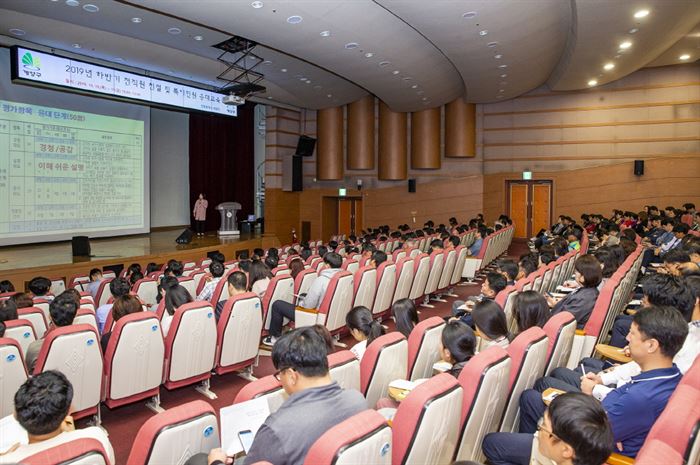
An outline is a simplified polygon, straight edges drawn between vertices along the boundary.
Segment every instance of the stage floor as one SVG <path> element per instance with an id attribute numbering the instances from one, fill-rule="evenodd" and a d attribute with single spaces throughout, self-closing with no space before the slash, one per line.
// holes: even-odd
<path id="1" fill-rule="evenodd" d="M 258 233 L 251 233 L 228 237 L 218 237 L 215 232 L 209 232 L 206 236 L 199 238 L 194 235 L 191 244 L 176 244 L 175 239 L 182 233 L 183 227 L 174 227 L 145 234 L 110 238 L 98 238 L 90 240 L 92 257 L 72 257 L 71 241 L 0 247 L 0 279 L 11 279 L 17 288 L 23 288 L 27 280 L 27 273 L 41 274 L 47 277 L 69 277 L 94 267 L 101 267 L 105 265 L 139 263 L 143 265 L 149 262 L 163 263 L 172 258 L 187 260 L 205 257 L 208 251 L 218 250 L 225 254 L 227 260 L 235 258 L 234 254 L 242 250 L 251 250 L 262 245 L 262 235 Z"/>

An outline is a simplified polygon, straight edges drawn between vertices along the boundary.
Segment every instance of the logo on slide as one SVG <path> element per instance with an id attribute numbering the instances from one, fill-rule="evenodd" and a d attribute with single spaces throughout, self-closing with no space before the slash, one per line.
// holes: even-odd
<path id="1" fill-rule="evenodd" d="M 22 57 L 23 68 L 33 71 L 40 71 L 40 61 L 39 57 L 34 57 L 30 52 L 26 52 Z"/>

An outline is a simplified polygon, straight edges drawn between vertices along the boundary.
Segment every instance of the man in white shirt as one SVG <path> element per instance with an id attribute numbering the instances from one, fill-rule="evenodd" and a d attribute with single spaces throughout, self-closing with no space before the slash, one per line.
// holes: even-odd
<path id="1" fill-rule="evenodd" d="M 225 271 L 225 266 L 221 263 L 213 260 L 209 266 L 209 270 L 212 276 L 207 278 L 207 283 L 195 300 L 210 300 L 218 283 L 221 279 Z"/>
<path id="2" fill-rule="evenodd" d="M 86 289 L 91 295 L 96 302 L 97 299 L 97 293 L 99 289 L 101 282 L 104 280 L 102 272 L 99 268 L 94 268 L 90 270 L 89 277 L 90 281 Z"/>
<path id="3" fill-rule="evenodd" d="M 26 430 L 28 442 L 21 440 L 4 455 L 0 455 L 0 464 L 17 463 L 39 452 L 77 439 L 90 438 L 98 440 L 102 445 L 107 455 L 110 465 L 115 465 L 115 459 L 113 449 L 104 430 L 98 427 L 91 427 L 79 430 L 75 429 L 72 418 L 69 413 L 73 395 L 73 389 L 71 384 L 63 374 L 57 371 L 46 371 L 27 380 L 18 390 L 14 397 L 15 411 L 15 417 L 21 426 Z"/>

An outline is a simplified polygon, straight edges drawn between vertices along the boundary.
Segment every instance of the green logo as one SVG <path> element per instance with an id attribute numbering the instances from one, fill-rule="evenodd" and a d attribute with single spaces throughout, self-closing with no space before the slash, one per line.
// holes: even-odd
<path id="1" fill-rule="evenodd" d="M 30 52 L 26 52 L 22 57 L 23 68 L 34 71 L 40 71 L 40 61 L 39 57 L 34 57 Z"/>

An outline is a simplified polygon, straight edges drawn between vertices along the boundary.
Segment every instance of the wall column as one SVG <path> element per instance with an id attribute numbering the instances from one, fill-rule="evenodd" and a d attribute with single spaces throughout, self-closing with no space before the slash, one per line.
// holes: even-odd
<path id="1" fill-rule="evenodd" d="M 385 103 L 380 101 L 379 106 L 379 163 L 378 178 L 381 180 L 403 180 L 407 179 L 407 114 L 390 110 Z"/>
<path id="2" fill-rule="evenodd" d="M 438 107 L 417 112 L 412 113 L 411 124 L 411 165 L 412 169 L 440 169 L 441 165 L 440 152 L 440 108 Z"/>
<path id="3" fill-rule="evenodd" d="M 339 180 L 343 179 L 343 108 L 340 106 L 319 110 L 317 114 L 318 141 L 317 154 L 317 171 L 316 176 L 318 180 Z"/>
<path id="4" fill-rule="evenodd" d="M 347 120 L 347 170 L 373 170 L 375 166 L 374 139 L 375 120 L 374 115 L 375 104 L 373 95 L 367 95 L 361 99 L 348 105 Z"/>
<path id="5" fill-rule="evenodd" d="M 475 157 L 476 153 L 476 106 L 472 103 L 465 103 L 461 97 L 459 97 L 445 106 L 445 157 L 466 158 Z"/>

